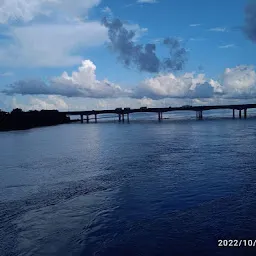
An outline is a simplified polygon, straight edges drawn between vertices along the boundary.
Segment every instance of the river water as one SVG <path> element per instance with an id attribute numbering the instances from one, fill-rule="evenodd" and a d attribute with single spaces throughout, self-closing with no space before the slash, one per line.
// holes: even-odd
<path id="1" fill-rule="evenodd" d="M 256 239 L 256 117 L 245 120 L 217 119 L 199 120 L 165 120 L 160 123 L 156 121 L 136 121 L 129 123 L 106 122 L 95 124 L 73 124 L 11 132 L 0 133 L 1 150 L 0 157 L 0 255 L 89 255 L 119 256 L 126 255 L 255 255 L 256 248 L 224 248 L 218 247 L 218 239 Z"/>

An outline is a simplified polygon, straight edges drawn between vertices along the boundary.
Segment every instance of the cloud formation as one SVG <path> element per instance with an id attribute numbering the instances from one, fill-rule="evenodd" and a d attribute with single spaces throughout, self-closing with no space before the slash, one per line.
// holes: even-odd
<path id="1" fill-rule="evenodd" d="M 186 73 L 182 75 L 176 75 L 172 73 L 165 74 L 161 74 L 143 81 L 139 83 L 137 87 L 129 89 L 125 89 L 107 80 L 98 80 L 96 77 L 96 66 L 89 60 L 84 60 L 78 70 L 69 75 L 65 71 L 61 76 L 52 78 L 48 81 L 36 80 L 28 80 L 18 81 L 6 87 L 1 93 L 11 96 L 16 94 L 23 95 L 54 95 L 63 96 L 71 98 L 111 99 L 131 98 L 132 99 L 145 99 L 158 100 L 170 98 L 171 99 L 249 99 L 256 99 L 256 73 L 254 67 L 250 66 L 240 66 L 225 69 L 223 73 L 218 80 L 208 78 L 202 73 Z"/>
<path id="2" fill-rule="evenodd" d="M 8 95 L 13 95 L 17 94 L 26 95 L 57 95 L 69 97 L 78 97 L 101 98 L 113 98 L 117 97 L 128 96 L 130 92 L 129 90 L 124 90 L 119 86 L 112 83 L 107 80 L 100 81 L 96 79 L 96 67 L 90 60 L 86 60 L 82 62 L 82 66 L 75 73 L 74 71 L 70 77 L 65 71 L 60 77 L 53 77 L 50 81 L 46 82 L 39 80 L 25 80 L 16 82 L 8 86 L 3 92 Z"/>
<path id="3" fill-rule="evenodd" d="M 96 47 L 102 45 L 108 39 L 107 30 L 100 22 L 87 20 L 87 16 L 90 9 L 100 4 L 101 0 L 76 0 L 72 1 L 68 0 L 0 0 L 0 25 L 4 34 L 5 42 L 0 49 L 0 67 L 7 67 L 57 67 L 78 65 L 84 59 L 81 55 L 81 52 L 88 47 Z"/>
<path id="4" fill-rule="evenodd" d="M 79 16 L 80 15 L 87 15 L 89 9 L 99 4 L 101 0 L 76 0 L 72 1 L 68 0 L 0 0 L 0 23 L 4 24 L 12 21 L 19 21 L 28 22 L 32 20 L 36 17 L 42 15 L 50 17 L 54 12 L 57 9 L 67 15 Z"/>
<path id="5" fill-rule="evenodd" d="M 11 38 L 8 45 L 5 47 L 0 48 L 0 66 L 9 67 L 45 67 L 70 66 L 79 64 L 83 59 L 76 50 L 80 47 L 81 48 L 96 47 L 104 44 L 108 37 L 107 33 L 107 29 L 98 22 L 85 22 L 73 21 L 73 22 L 61 24 L 36 24 L 24 26 L 11 27 L 9 31 Z"/>
<path id="6" fill-rule="evenodd" d="M 217 81 L 212 79 L 206 78 L 204 74 L 187 73 L 180 76 L 176 76 L 173 74 L 162 75 L 149 79 L 147 79 L 140 84 L 135 91 L 134 97 L 139 98 L 145 97 L 157 100 L 157 99 L 172 98 L 189 98 L 193 99 L 200 98 L 212 98 L 217 97 L 221 98 L 246 99 L 252 99 L 256 98 L 256 73 L 253 67 L 249 66 L 238 66 L 234 68 L 227 68 L 221 76 L 221 78 Z"/>
<path id="7" fill-rule="evenodd" d="M 222 76 L 221 81 L 225 97 L 230 98 L 244 99 L 249 98 L 256 98 L 256 73 L 253 66 L 245 66 L 241 65 L 243 66 L 238 66 L 234 68 L 229 68 L 225 69 L 224 73 Z"/>
<path id="8" fill-rule="evenodd" d="M 6 34 L 8 37 L 5 47 L 0 48 L 0 67 L 16 68 L 19 67 L 64 67 L 78 65 L 83 61 L 82 51 L 89 48 L 103 46 L 108 39 L 108 29 L 99 22 L 95 21 L 87 21 L 83 22 L 78 20 L 69 20 L 68 22 L 35 24 L 28 24 L 21 26 L 10 26 Z M 138 40 L 141 36 L 147 32 L 147 28 L 140 28 L 138 24 L 128 24 L 130 25 L 125 25 L 126 29 L 132 29 L 135 33 L 134 41 Z"/>
<path id="9" fill-rule="evenodd" d="M 169 53 L 167 57 L 162 59 L 157 56 L 156 51 L 156 44 L 153 43 L 149 44 L 139 44 L 134 42 L 135 34 L 134 30 L 129 30 L 125 28 L 123 23 L 118 19 L 110 21 L 105 17 L 102 22 L 105 27 L 108 28 L 108 34 L 110 42 L 109 44 L 109 48 L 118 55 L 118 59 L 127 67 L 136 67 L 139 71 L 143 71 L 151 73 L 158 73 L 162 71 L 166 71 L 169 72 L 173 71 L 182 70 L 184 65 L 187 58 L 187 53 L 185 49 L 181 46 L 179 40 L 174 38 L 167 38 L 163 40 L 162 44 L 167 47 Z"/>
<path id="10" fill-rule="evenodd" d="M 32 110 L 43 110 L 41 109 L 47 110 L 51 110 L 55 109 L 62 110 L 68 110 L 68 104 L 59 96 L 50 95 L 45 98 L 38 98 L 30 96 L 29 98 L 28 98 L 26 103 L 22 103 L 18 101 L 16 97 L 13 97 L 10 103 L 9 104 L 11 109 L 19 108 L 25 110 L 25 111 Z"/>
<path id="11" fill-rule="evenodd" d="M 221 92 L 220 86 L 217 84 L 213 84 L 205 78 L 204 74 L 200 74 L 196 75 L 193 73 L 186 73 L 180 76 L 176 76 L 173 74 L 161 75 L 151 79 L 147 79 L 140 84 L 137 88 L 134 95 L 137 98 L 145 97 L 150 98 L 155 100 L 159 99 L 168 98 L 208 98 L 213 97 L 214 93 L 218 93 Z"/>

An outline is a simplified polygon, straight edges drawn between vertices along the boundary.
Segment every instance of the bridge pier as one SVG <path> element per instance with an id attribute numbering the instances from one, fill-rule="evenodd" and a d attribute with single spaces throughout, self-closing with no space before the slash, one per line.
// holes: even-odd
<path id="1" fill-rule="evenodd" d="M 124 122 L 125 118 L 124 113 L 122 115 L 122 122 Z"/>
<path id="2" fill-rule="evenodd" d="M 89 122 L 89 115 L 88 114 L 86 119 L 88 124 Z"/>
<path id="3" fill-rule="evenodd" d="M 121 122 L 121 114 L 118 114 L 119 122 Z"/>
<path id="4" fill-rule="evenodd" d="M 84 120 L 83 119 L 83 115 L 81 114 L 80 116 L 81 122 L 82 124 Z"/>
<path id="5" fill-rule="evenodd" d="M 248 118 L 247 117 L 247 109 L 244 109 L 244 119 Z"/>
<path id="6" fill-rule="evenodd" d="M 162 112 L 158 112 L 158 121 L 161 121 L 162 119 L 162 115 L 163 117 Z"/>
<path id="7" fill-rule="evenodd" d="M 242 110 L 240 108 L 239 113 L 239 119 L 243 118 L 242 117 Z"/>
<path id="8" fill-rule="evenodd" d="M 97 123 L 97 114 L 95 114 L 95 123 Z"/>
<path id="9" fill-rule="evenodd" d="M 203 111 L 200 111 L 199 114 L 199 119 L 202 120 L 203 118 Z"/>
<path id="10" fill-rule="evenodd" d="M 129 117 L 129 113 L 127 113 L 127 120 L 128 124 L 130 121 Z"/>
<path id="11" fill-rule="evenodd" d="M 233 119 L 235 119 L 235 109 L 233 109 Z"/>
<path id="12" fill-rule="evenodd" d="M 202 120 L 203 118 L 203 111 L 201 110 L 196 112 L 196 116 L 198 120 Z"/>

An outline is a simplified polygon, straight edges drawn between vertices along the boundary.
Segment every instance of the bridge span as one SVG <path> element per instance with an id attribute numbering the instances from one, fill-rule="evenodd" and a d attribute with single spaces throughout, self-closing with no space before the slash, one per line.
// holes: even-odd
<path id="1" fill-rule="evenodd" d="M 156 113 L 160 122 L 163 118 L 163 113 L 177 111 L 196 111 L 196 117 L 199 121 L 203 119 L 203 111 L 212 110 L 224 109 L 228 109 L 232 110 L 232 115 L 234 119 L 236 109 L 239 113 L 239 118 L 242 119 L 242 112 L 245 119 L 247 118 L 247 110 L 256 108 L 256 104 L 242 104 L 240 105 L 223 105 L 201 106 L 188 106 L 188 105 L 180 107 L 157 108 L 152 108 L 142 107 L 137 109 L 125 108 L 117 108 L 113 110 L 101 110 L 79 111 L 73 111 L 61 112 L 69 116 L 73 116 L 76 115 L 80 116 L 81 123 L 83 123 L 85 119 L 88 124 L 92 115 L 96 123 L 98 119 L 98 115 L 105 114 L 113 114 L 118 116 L 119 122 L 124 122 L 126 116 L 126 120 L 129 121 L 130 114 L 135 113 Z"/>

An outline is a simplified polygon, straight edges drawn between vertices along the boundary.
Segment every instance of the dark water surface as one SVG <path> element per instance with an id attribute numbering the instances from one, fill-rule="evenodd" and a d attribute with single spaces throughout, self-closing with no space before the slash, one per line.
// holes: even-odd
<path id="1" fill-rule="evenodd" d="M 217 248 L 217 239 L 256 239 L 256 119 L 239 120 L 221 119 L 198 121 L 193 120 L 154 122 L 136 122 L 129 124 L 108 123 L 96 124 L 72 124 L 14 132 L 0 133 L 1 148 L 0 161 L 0 255 L 89 255 L 120 256 L 127 255 L 256 255 L 256 248 Z"/>

